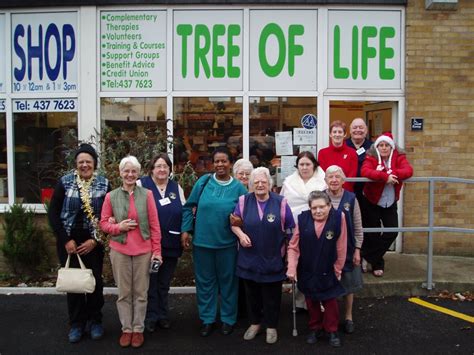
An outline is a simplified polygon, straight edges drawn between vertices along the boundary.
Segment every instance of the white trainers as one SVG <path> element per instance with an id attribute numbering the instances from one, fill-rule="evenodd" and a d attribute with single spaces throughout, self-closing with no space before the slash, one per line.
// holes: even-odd
<path id="1" fill-rule="evenodd" d="M 276 343 L 278 339 L 277 330 L 274 328 L 267 328 L 266 331 L 266 343 L 271 344 L 272 344 Z"/>
<path id="2" fill-rule="evenodd" d="M 243 338 L 245 340 L 251 340 L 255 338 L 260 332 L 261 327 L 258 323 L 258 325 L 251 325 L 246 331 Z"/>
<path id="3" fill-rule="evenodd" d="M 362 264 L 361 262 L 362 268 L 362 272 L 365 273 L 368 271 L 368 263 L 363 257 L 362 260 Z"/>

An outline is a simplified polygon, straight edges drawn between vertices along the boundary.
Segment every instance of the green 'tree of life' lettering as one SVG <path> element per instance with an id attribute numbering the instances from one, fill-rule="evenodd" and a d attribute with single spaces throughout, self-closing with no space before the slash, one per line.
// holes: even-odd
<path id="1" fill-rule="evenodd" d="M 379 35 L 379 77 L 383 80 L 393 80 L 395 77 L 395 70 L 386 67 L 386 60 L 394 57 L 394 49 L 386 46 L 386 38 L 395 38 L 395 29 L 392 27 L 381 27 Z M 370 26 L 365 26 L 362 28 L 361 59 L 361 76 L 364 81 L 368 76 L 368 63 L 370 58 L 376 58 L 377 54 L 376 49 L 368 44 L 369 38 L 374 38 L 378 35 L 376 27 Z M 333 68 L 334 72 L 335 79 L 348 79 L 350 74 L 349 69 L 341 66 L 341 39 L 340 28 L 337 24 L 334 28 L 334 64 Z M 352 59 L 351 63 L 352 67 L 352 78 L 357 80 L 359 65 L 359 30 L 357 26 L 353 26 L 352 31 Z"/>
<path id="2" fill-rule="evenodd" d="M 226 33 L 226 26 L 222 24 L 215 24 L 212 29 L 212 35 L 207 26 L 203 24 L 196 24 L 194 30 L 194 75 L 197 79 L 200 75 L 200 71 L 201 65 L 205 76 L 209 79 L 211 75 L 215 78 L 224 78 L 226 74 L 226 68 L 218 65 L 218 59 L 225 56 L 226 47 L 219 43 L 219 37 L 223 37 Z M 240 25 L 232 24 L 227 27 L 227 74 L 229 78 L 236 78 L 240 77 L 241 72 L 240 68 L 233 65 L 233 58 L 240 56 L 240 47 L 234 44 L 233 38 L 240 35 L 241 31 Z M 188 37 L 193 34 L 193 27 L 189 24 L 181 24 L 177 26 L 177 34 L 182 37 L 182 46 L 181 71 L 183 79 L 187 77 Z M 212 62 L 212 72 L 207 57 L 211 50 Z"/>
<path id="3" fill-rule="evenodd" d="M 287 54 L 285 34 L 279 25 L 275 23 L 268 23 L 263 29 L 260 36 L 258 48 L 260 66 L 265 74 L 270 77 L 277 77 L 282 71 L 286 61 L 286 52 Z M 290 25 L 288 29 L 288 73 L 290 77 L 293 77 L 295 73 L 295 57 L 303 55 L 304 51 L 303 46 L 296 44 L 295 38 L 304 34 L 304 25 Z M 270 36 L 275 36 L 278 43 L 278 57 L 274 65 L 271 65 L 268 61 L 266 53 L 267 42 Z"/>

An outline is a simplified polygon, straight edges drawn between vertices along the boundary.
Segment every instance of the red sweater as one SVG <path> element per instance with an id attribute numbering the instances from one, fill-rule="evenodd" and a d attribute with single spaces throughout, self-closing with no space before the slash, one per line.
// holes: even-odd
<path id="1" fill-rule="evenodd" d="M 358 163 L 358 158 L 357 154 L 355 150 L 347 146 L 345 141 L 341 147 L 334 147 L 331 142 L 329 147 L 320 150 L 318 156 L 318 161 L 322 169 L 325 171 L 329 166 L 334 165 L 341 167 L 346 177 L 357 177 Z M 343 188 L 349 191 L 353 192 L 354 183 L 345 182 Z"/>
<path id="2" fill-rule="evenodd" d="M 365 183 L 363 192 L 367 199 L 373 204 L 377 204 L 380 199 L 389 175 L 387 172 L 387 168 L 383 164 L 383 170 L 377 170 L 378 162 L 378 158 L 373 155 L 373 149 L 371 148 L 366 157 L 361 170 L 361 175 L 375 181 Z M 395 193 L 395 200 L 398 201 L 403 182 L 402 181 L 409 178 L 413 175 L 413 169 L 407 159 L 405 154 L 401 153 L 394 149 L 391 162 L 391 174 L 398 176 L 399 184 L 394 185 Z"/>

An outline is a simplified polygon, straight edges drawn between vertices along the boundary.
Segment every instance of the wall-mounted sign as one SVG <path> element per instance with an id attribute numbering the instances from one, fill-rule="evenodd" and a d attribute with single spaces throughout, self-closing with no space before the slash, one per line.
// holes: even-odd
<path id="1" fill-rule="evenodd" d="M 423 131 L 423 127 L 424 119 L 420 117 L 414 117 L 412 118 L 411 119 L 411 131 Z"/>
<path id="2" fill-rule="evenodd" d="M 238 10 L 178 10 L 174 12 L 173 53 L 173 66 L 174 90 L 242 90 L 243 86 L 242 79 L 243 48 L 243 10 Z"/>
<path id="3" fill-rule="evenodd" d="M 317 90 L 317 10 L 250 10 L 250 90 Z"/>
<path id="4" fill-rule="evenodd" d="M 0 99 L 0 112 L 5 112 L 6 110 L 6 101 L 4 99 Z"/>
<path id="5" fill-rule="evenodd" d="M 401 11 L 339 10 L 330 10 L 328 22 L 328 87 L 334 89 L 401 89 L 401 40 L 402 36 L 401 21 Z"/>
<path id="6" fill-rule="evenodd" d="M 316 145 L 317 137 L 317 131 L 315 128 L 311 129 L 299 128 L 293 128 L 293 144 L 296 145 Z"/>
<path id="7" fill-rule="evenodd" d="M 112 11 L 100 13 L 100 67 L 101 91 L 127 91 L 131 92 L 142 91 L 166 91 L 167 58 L 166 39 L 166 11 Z"/>
<path id="8" fill-rule="evenodd" d="M 78 109 L 78 103 L 77 99 L 71 98 L 65 99 L 33 99 L 15 100 L 12 102 L 13 108 L 13 112 L 17 113 L 24 112 L 76 112 Z"/>
<path id="9" fill-rule="evenodd" d="M 5 83 L 6 63 L 6 59 L 5 55 L 0 55 L 0 92 L 5 92 L 6 88 L 5 87 Z M 0 14 L 0 52 L 5 53 L 6 46 L 5 39 L 5 16 L 4 14 Z"/>
<path id="10" fill-rule="evenodd" d="M 78 46 L 79 41 L 77 27 L 77 12 L 55 12 L 53 13 L 34 13 L 12 14 L 11 18 L 12 54 L 12 91 L 16 93 L 20 92 L 24 93 L 73 92 L 78 92 L 78 72 L 77 68 L 79 51 Z"/>
<path id="11" fill-rule="evenodd" d="M 305 114 L 301 119 L 301 124 L 303 128 L 310 129 L 317 128 L 317 117 L 313 114 Z"/>

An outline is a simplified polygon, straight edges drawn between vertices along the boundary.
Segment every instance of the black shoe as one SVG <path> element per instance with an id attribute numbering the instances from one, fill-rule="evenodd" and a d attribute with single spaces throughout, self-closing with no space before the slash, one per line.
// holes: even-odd
<path id="1" fill-rule="evenodd" d="M 306 342 L 309 344 L 315 344 L 318 340 L 319 338 L 323 337 L 325 333 L 324 330 L 320 329 L 318 330 L 311 330 L 309 334 L 307 335 Z"/>
<path id="2" fill-rule="evenodd" d="M 337 332 L 333 332 L 329 333 L 329 344 L 333 347 L 339 347 L 341 346 L 341 342 L 339 337 L 338 336 Z"/>
<path id="3" fill-rule="evenodd" d="M 169 320 L 167 319 L 160 319 L 158 322 L 158 326 L 162 329 L 169 329 L 171 328 L 171 324 Z"/>
<path id="4" fill-rule="evenodd" d="M 210 335 L 212 333 L 213 329 L 213 324 L 203 324 L 200 330 L 200 334 L 202 337 L 206 337 Z"/>
<path id="5" fill-rule="evenodd" d="M 346 319 L 344 325 L 344 329 L 345 333 L 350 334 L 354 333 L 354 322 L 351 320 Z"/>
<path id="6" fill-rule="evenodd" d="M 228 335 L 232 333 L 233 331 L 233 326 L 224 322 L 223 321 L 221 329 L 221 333 L 224 335 Z"/>
<path id="7" fill-rule="evenodd" d="M 146 328 L 147 332 L 152 333 L 156 330 L 156 322 L 152 321 L 145 321 L 145 330 Z"/>

